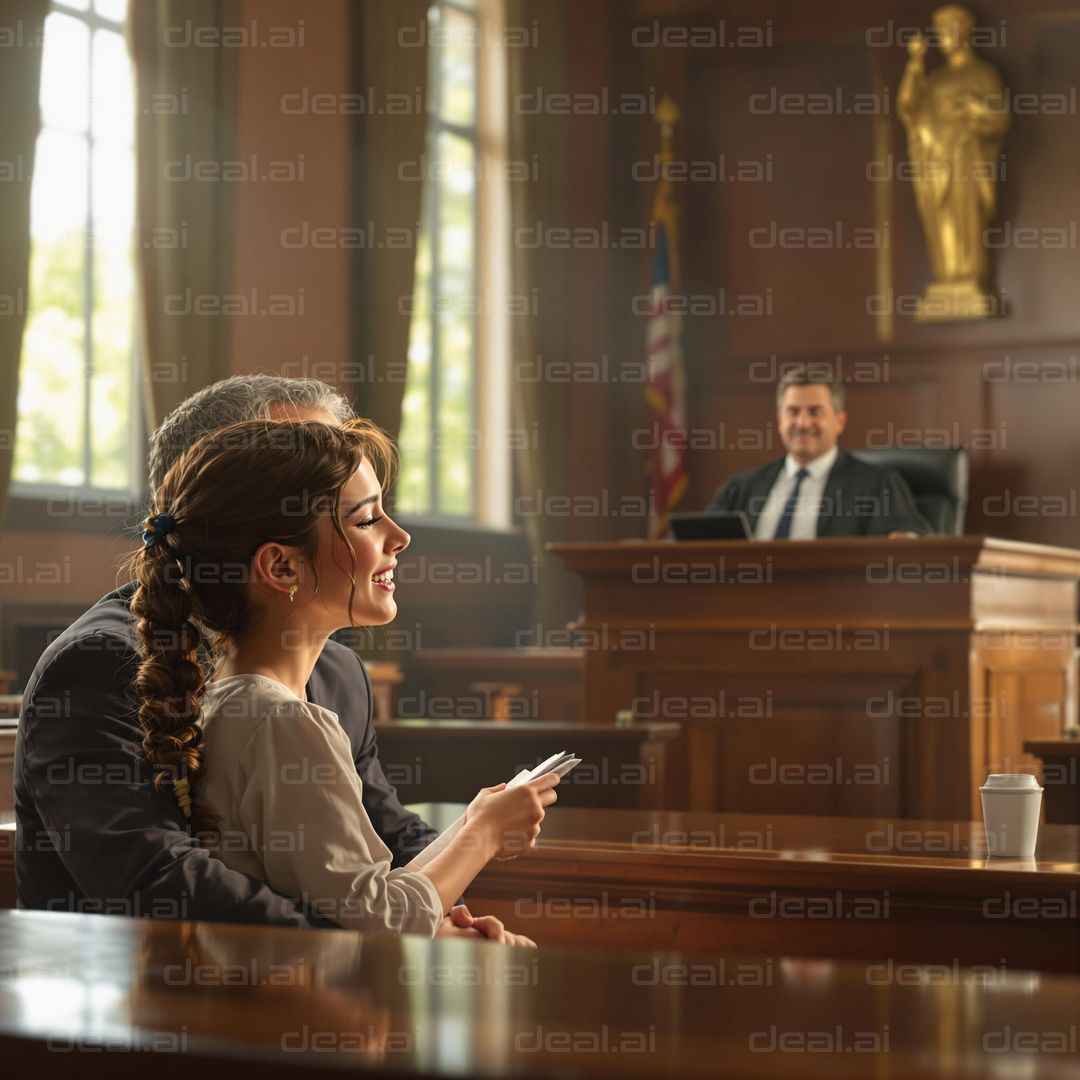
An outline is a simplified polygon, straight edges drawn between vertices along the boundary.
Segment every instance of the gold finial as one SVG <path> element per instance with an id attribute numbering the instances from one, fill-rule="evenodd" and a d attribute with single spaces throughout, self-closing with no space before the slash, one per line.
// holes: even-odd
<path id="1" fill-rule="evenodd" d="M 655 118 L 656 122 L 661 125 L 661 138 L 666 141 L 671 139 L 674 127 L 679 121 L 681 117 L 681 113 L 676 103 L 670 95 L 665 95 L 656 109 Z"/>

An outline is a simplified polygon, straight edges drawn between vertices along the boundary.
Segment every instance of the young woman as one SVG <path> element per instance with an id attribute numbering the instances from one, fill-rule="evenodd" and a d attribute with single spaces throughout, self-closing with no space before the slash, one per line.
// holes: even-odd
<path id="1" fill-rule="evenodd" d="M 295 898 L 338 925 L 368 930 L 434 934 L 451 905 L 490 858 L 518 853 L 534 845 L 546 807 L 556 800 L 554 775 L 507 791 L 503 785 L 482 791 L 469 806 L 464 826 L 448 847 L 422 866 L 391 869 L 391 855 L 369 822 L 349 740 L 333 712 L 305 700 L 305 687 L 329 634 L 347 626 L 388 624 L 396 615 L 393 568 L 410 538 L 382 509 L 383 486 L 393 469 L 394 447 L 378 428 L 360 420 L 344 426 L 289 421 L 244 421 L 204 436 L 178 459 L 159 486 L 157 512 L 148 518 L 132 568 L 138 587 L 132 602 L 142 656 L 136 680 L 144 750 L 155 766 L 158 791 L 170 785 L 192 825 L 219 859 Z M 203 655 L 204 633 L 210 635 L 211 651 Z"/>

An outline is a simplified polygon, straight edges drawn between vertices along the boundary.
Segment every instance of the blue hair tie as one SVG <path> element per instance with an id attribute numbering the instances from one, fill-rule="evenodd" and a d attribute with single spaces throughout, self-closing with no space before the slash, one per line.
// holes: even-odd
<path id="1" fill-rule="evenodd" d="M 145 550 L 151 548 L 157 544 L 163 542 L 166 535 L 175 528 L 175 520 L 169 515 L 164 512 L 147 517 L 143 523 L 142 541 Z"/>

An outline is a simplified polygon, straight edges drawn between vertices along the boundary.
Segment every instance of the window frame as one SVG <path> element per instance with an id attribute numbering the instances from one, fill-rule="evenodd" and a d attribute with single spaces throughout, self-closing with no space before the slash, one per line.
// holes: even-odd
<path id="1" fill-rule="evenodd" d="M 60 14 L 80 22 L 88 28 L 87 75 L 86 91 L 90 116 L 85 131 L 79 135 L 87 150 L 86 189 L 82 276 L 83 330 L 81 463 L 85 480 L 76 484 L 20 480 L 12 473 L 3 525 L 4 530 L 120 534 L 128 528 L 134 515 L 140 515 L 148 494 L 144 467 L 149 441 L 141 386 L 142 348 L 138 292 L 133 293 L 129 391 L 132 408 L 128 416 L 129 436 L 129 473 L 133 481 L 127 490 L 97 486 L 93 482 L 93 412 L 92 395 L 95 353 L 93 327 L 96 234 L 93 201 L 94 188 L 93 151 L 99 140 L 93 131 L 92 112 L 94 89 L 94 34 L 102 31 L 117 34 L 126 46 L 128 20 L 117 21 L 97 13 L 92 2 L 87 10 L 80 9 L 63 0 L 52 0 L 47 15 Z M 132 253 L 137 261 L 136 221 L 133 207 L 132 230 Z M 56 515 L 51 509 L 60 499 L 72 512 Z M 50 127 L 42 120 L 37 139 Z M 20 353 L 20 365 L 25 362 L 25 342 Z M 16 441 L 18 437 L 18 418 L 16 414 Z"/>
<path id="2" fill-rule="evenodd" d="M 467 514 L 458 516 L 439 513 L 440 470 L 440 456 L 436 437 L 440 398 L 440 343 L 438 303 L 441 297 L 441 183 L 424 181 L 423 198 L 428 205 L 431 260 L 430 297 L 434 305 L 425 314 L 429 327 L 431 347 L 428 377 L 428 402 L 429 414 L 427 458 L 427 512 L 413 516 L 441 523 L 477 520 L 477 474 L 475 452 L 470 452 L 470 462 L 472 503 Z M 444 82 L 437 46 L 429 46 L 428 69 L 428 112 L 426 120 L 425 149 L 427 162 L 440 163 L 439 145 L 441 134 L 446 133 L 468 142 L 472 148 L 474 167 L 479 158 L 479 49 L 474 70 L 474 123 L 470 128 L 444 119 L 442 113 Z M 474 309 L 471 320 L 472 344 L 472 377 L 469 424 L 470 430 L 476 430 L 477 416 L 478 320 Z M 471 280 L 472 295 L 477 294 L 479 250 L 479 184 L 474 186 L 473 211 L 473 262 Z M 469 19 L 475 28 L 479 26 L 478 12 L 448 0 L 433 0 L 428 11 L 450 9 Z"/>
<path id="3" fill-rule="evenodd" d="M 511 449 L 498 443 L 500 434 L 509 431 L 510 406 L 509 365 L 510 357 L 506 297 L 500 297 L 496 286 L 509 283 L 509 253 L 502 250 L 509 234 L 509 214 L 505 184 L 500 174 L 506 158 L 506 62 L 502 52 L 502 13 L 500 0 L 476 0 L 468 6 L 456 0 L 433 0 L 429 10 L 450 10 L 472 21 L 475 44 L 474 92 L 475 108 L 471 127 L 442 117 L 443 73 L 435 46 L 429 46 L 429 89 L 425 152 L 427 161 L 439 164 L 439 138 L 446 133 L 470 143 L 475 173 L 473 213 L 472 328 L 472 378 L 468 427 L 478 445 L 468 450 L 472 496 L 468 514 L 451 515 L 438 511 L 440 450 L 437 444 L 440 371 L 440 349 L 437 305 L 440 297 L 440 245 L 441 195 L 439 183 L 425 180 L 424 198 L 430 229 L 432 307 L 425 313 L 431 340 L 428 381 L 427 511 L 400 514 L 403 520 L 455 530 L 521 531 L 512 518 Z"/>

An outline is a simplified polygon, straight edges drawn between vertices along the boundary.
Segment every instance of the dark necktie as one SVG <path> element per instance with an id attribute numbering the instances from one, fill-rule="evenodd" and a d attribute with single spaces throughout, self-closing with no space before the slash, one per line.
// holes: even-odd
<path id="1" fill-rule="evenodd" d="M 796 483 L 786 503 L 776 529 L 774 536 L 775 540 L 789 539 L 793 517 L 797 506 L 802 483 L 809 474 L 806 468 L 800 468 L 796 474 Z"/>

